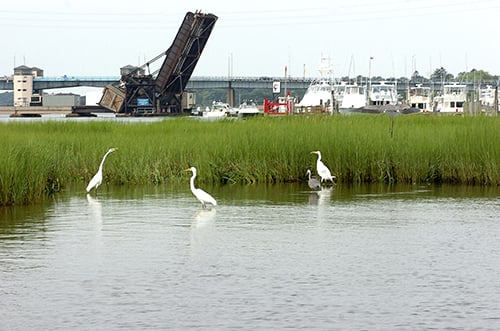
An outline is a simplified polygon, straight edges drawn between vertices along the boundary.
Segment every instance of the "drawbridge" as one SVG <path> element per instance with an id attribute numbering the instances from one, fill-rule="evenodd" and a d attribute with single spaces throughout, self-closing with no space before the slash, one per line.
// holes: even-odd
<path id="1" fill-rule="evenodd" d="M 104 89 L 99 105 L 117 113 L 121 113 L 138 116 L 143 115 L 173 115 L 180 114 L 191 107 L 190 100 L 194 97 L 185 89 L 211 33 L 217 19 L 216 15 L 197 12 L 188 12 L 185 16 L 183 21 L 171 46 L 164 52 L 139 67 L 127 66 L 121 69 L 121 80 L 116 84 L 107 85 Z M 163 58 L 164 60 L 160 68 L 151 72 L 152 64 Z"/>

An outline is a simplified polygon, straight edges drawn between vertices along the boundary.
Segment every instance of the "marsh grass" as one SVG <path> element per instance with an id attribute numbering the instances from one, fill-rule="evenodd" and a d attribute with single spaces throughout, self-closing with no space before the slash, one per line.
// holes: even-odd
<path id="1" fill-rule="evenodd" d="M 500 119 L 493 117 L 470 117 L 410 115 L 393 118 L 385 115 L 353 116 L 315 116 L 265 117 L 238 121 L 232 120 L 211 122 L 197 121 L 187 118 L 179 118 L 150 123 L 104 122 L 67 122 L 5 123 L 0 125 L 0 205 L 27 204 L 59 191 L 70 182 L 81 186 L 83 191 L 88 181 L 96 172 L 102 157 L 109 147 L 119 147 L 118 151 L 110 155 L 105 163 L 103 184 L 152 184 L 187 181 L 189 174 L 181 171 L 190 166 L 198 167 L 198 182 L 241 183 L 258 183 L 292 182 L 304 180 L 307 167 L 315 172 L 316 155 L 309 153 L 313 150 L 321 150 L 324 161 L 340 181 L 358 183 L 366 182 L 405 183 L 454 183 L 482 185 L 500 185 L 500 150 L 499 145 Z"/>

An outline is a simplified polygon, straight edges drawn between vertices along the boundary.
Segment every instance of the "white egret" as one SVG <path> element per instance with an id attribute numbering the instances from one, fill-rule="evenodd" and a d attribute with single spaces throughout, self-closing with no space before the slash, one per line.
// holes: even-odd
<path id="1" fill-rule="evenodd" d="M 319 181 L 316 177 L 311 175 L 311 172 L 308 168 L 306 174 L 307 176 L 308 174 L 308 186 L 312 189 L 320 189 L 321 187 L 321 185 Z"/>
<path id="2" fill-rule="evenodd" d="M 333 179 L 337 177 L 331 175 L 331 173 L 329 169 L 321 160 L 321 153 L 318 149 L 318 151 L 312 151 L 311 154 L 316 154 L 318 155 L 317 164 L 317 166 L 316 164 L 318 174 L 321 178 L 321 182 L 326 181 L 324 180 L 329 180 L 333 183 L 334 183 Z"/>
<path id="3" fill-rule="evenodd" d="M 190 188 L 193 194 L 202 204 L 203 208 L 207 207 L 206 206 L 206 203 L 209 203 L 217 207 L 217 203 L 215 199 L 208 193 L 199 188 L 194 187 L 194 181 L 197 175 L 197 172 L 195 167 L 191 167 L 187 169 L 184 170 L 186 171 L 190 171 L 192 172 L 192 176 L 190 179 Z"/>
<path id="4" fill-rule="evenodd" d="M 103 157 L 103 158 L 100 164 L 98 171 L 90 181 L 86 189 L 87 193 L 91 191 L 94 187 L 97 191 L 97 188 L 101 185 L 103 176 L 102 175 L 103 165 L 105 161 L 105 160 L 109 154 L 117 150 L 117 148 L 110 148 Z"/>

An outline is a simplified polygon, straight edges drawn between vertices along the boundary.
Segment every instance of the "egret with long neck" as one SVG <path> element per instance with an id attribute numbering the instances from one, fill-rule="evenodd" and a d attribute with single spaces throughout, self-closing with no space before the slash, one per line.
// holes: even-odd
<path id="1" fill-rule="evenodd" d="M 187 171 L 191 171 L 192 175 L 190 179 L 190 188 L 194 196 L 202 203 L 202 207 L 206 209 L 206 204 L 209 203 L 217 207 L 217 203 L 215 199 L 208 193 L 199 188 L 195 188 L 194 181 L 197 175 L 197 172 L 195 167 L 191 167 L 187 169 L 184 170 Z"/>
<path id="2" fill-rule="evenodd" d="M 87 193 L 91 191 L 94 187 L 95 188 L 97 192 L 97 188 L 101 185 L 103 176 L 102 174 L 104 162 L 109 154 L 117 150 L 117 148 L 110 148 L 103 157 L 103 158 L 99 166 L 99 168 L 97 172 L 90 181 L 86 189 Z"/>
<path id="3" fill-rule="evenodd" d="M 322 162 L 321 157 L 321 153 L 318 149 L 318 151 L 312 151 L 311 154 L 316 154 L 318 155 L 317 164 L 316 162 L 317 172 L 318 174 L 321 178 L 321 182 L 325 181 L 326 180 L 330 180 L 333 184 L 334 182 L 334 178 L 337 178 L 334 176 L 332 176 L 330 171 L 328 167 Z"/>

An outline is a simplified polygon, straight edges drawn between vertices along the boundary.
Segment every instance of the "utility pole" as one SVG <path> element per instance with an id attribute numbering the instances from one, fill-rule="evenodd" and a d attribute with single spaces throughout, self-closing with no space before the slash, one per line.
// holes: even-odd
<path id="1" fill-rule="evenodd" d="M 366 92 L 367 104 L 369 104 L 369 98 L 371 87 L 371 65 L 373 58 L 374 57 L 370 56 L 369 61 L 368 75 L 367 82 L 367 90 Z"/>

